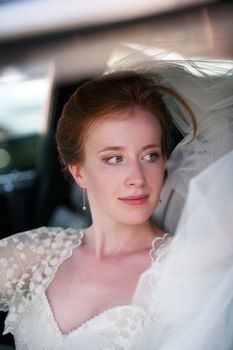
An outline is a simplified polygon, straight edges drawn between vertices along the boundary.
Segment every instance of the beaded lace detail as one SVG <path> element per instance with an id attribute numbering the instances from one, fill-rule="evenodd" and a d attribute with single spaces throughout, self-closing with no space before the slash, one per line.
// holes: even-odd
<path id="1" fill-rule="evenodd" d="M 33 302 L 36 298 L 44 292 L 53 278 L 58 268 L 63 261 L 70 257 L 75 246 L 80 246 L 83 235 L 83 231 L 77 231 L 73 229 L 52 228 L 42 227 L 41 228 L 17 234 L 5 239 L 1 240 L 0 245 L 0 310 L 5 311 L 9 310 L 5 323 L 5 333 L 12 332 L 20 316 Z"/>
<path id="2" fill-rule="evenodd" d="M 170 234 L 166 233 L 165 232 L 162 236 L 156 237 L 153 240 L 151 245 L 152 247 L 149 252 L 150 260 L 151 258 L 151 263 L 153 263 L 157 260 L 161 259 L 164 254 L 164 249 L 170 241 L 172 237 Z"/>

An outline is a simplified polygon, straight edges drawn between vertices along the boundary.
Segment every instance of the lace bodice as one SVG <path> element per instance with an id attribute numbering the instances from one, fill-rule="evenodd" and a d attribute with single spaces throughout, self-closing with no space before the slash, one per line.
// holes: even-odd
<path id="1" fill-rule="evenodd" d="M 72 255 L 73 249 L 81 244 L 84 232 L 72 229 L 50 228 L 44 227 L 18 234 L 0 241 L 0 310 L 9 311 L 5 323 L 5 329 L 4 334 L 10 332 L 14 335 L 17 349 L 45 350 L 50 349 L 91 349 L 95 350 L 110 349 L 130 349 L 131 340 L 136 338 L 143 330 L 143 322 L 146 312 L 142 306 L 132 305 L 126 305 L 110 308 L 86 322 L 73 331 L 64 335 L 59 328 L 54 317 L 45 292 L 49 284 L 53 279 L 58 268 L 64 261 Z M 162 239 L 154 238 L 150 252 L 152 263 L 157 257 L 160 245 L 167 238 L 166 233 Z"/>

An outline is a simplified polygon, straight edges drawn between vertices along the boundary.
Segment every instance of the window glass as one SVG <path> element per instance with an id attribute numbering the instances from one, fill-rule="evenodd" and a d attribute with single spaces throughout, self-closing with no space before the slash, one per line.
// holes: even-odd
<path id="1" fill-rule="evenodd" d="M 34 168 L 37 162 L 43 136 L 46 130 L 48 113 L 48 107 L 51 78 L 47 71 L 35 76 L 24 74 L 19 71 L 10 69 L 4 72 L 0 78 L 0 168 L 0 174 L 8 173 L 13 170 L 25 170 Z"/>

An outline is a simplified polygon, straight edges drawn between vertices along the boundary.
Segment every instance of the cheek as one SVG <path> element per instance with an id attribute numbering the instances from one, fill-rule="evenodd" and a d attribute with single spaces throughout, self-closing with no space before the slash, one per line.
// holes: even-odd
<path id="1" fill-rule="evenodd" d="M 164 161 L 160 160 L 159 162 L 152 164 L 148 164 L 146 170 L 147 176 L 151 179 L 157 179 L 157 181 L 161 181 L 163 182 L 165 168 L 164 163 Z"/>
<path id="2" fill-rule="evenodd" d="M 120 177 L 118 172 L 111 167 L 105 168 L 107 167 L 101 166 L 91 167 L 91 169 L 87 169 L 86 176 L 86 182 L 87 190 L 91 193 L 92 193 L 97 197 L 99 196 L 100 198 L 113 192 L 117 188 L 119 188 Z"/>

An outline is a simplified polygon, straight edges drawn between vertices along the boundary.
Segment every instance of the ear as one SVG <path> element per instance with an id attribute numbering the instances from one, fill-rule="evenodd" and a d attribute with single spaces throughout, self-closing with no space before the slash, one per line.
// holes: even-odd
<path id="1" fill-rule="evenodd" d="M 84 188 L 86 188 L 81 169 L 81 166 L 76 164 L 69 164 L 68 167 L 69 170 L 76 183 L 81 187 Z"/>

